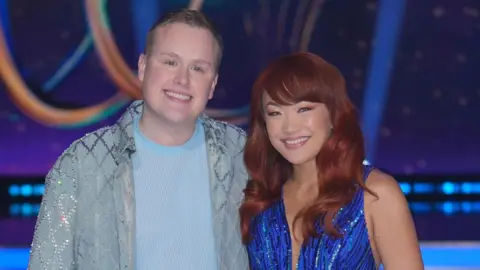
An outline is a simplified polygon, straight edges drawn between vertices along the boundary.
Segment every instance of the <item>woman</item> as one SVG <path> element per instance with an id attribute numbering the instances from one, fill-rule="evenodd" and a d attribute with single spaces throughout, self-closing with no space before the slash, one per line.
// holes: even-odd
<path id="1" fill-rule="evenodd" d="M 245 151 L 245 162 L 251 177 L 245 190 L 245 200 L 240 209 L 243 241 L 247 246 L 251 269 L 378 269 L 382 263 L 387 270 L 409 270 L 424 269 L 415 230 L 405 197 L 392 177 L 362 163 L 365 157 L 363 138 L 354 107 L 347 96 L 344 78 L 336 68 L 314 54 L 299 53 L 281 58 L 268 66 L 256 81 L 252 92 L 250 128 Z"/>

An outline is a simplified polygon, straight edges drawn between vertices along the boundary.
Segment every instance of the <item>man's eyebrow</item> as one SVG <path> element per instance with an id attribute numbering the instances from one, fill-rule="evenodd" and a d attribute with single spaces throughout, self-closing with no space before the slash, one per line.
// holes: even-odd
<path id="1" fill-rule="evenodd" d="M 161 52 L 160 55 L 164 55 L 172 57 L 179 58 L 179 55 L 175 53 L 171 52 Z"/>
<path id="2" fill-rule="evenodd" d="M 212 66 L 212 63 L 206 60 L 202 59 L 197 59 L 195 60 L 194 61 L 194 62 L 205 65 L 210 66 Z"/>
<path id="3" fill-rule="evenodd" d="M 202 59 L 195 59 L 194 62 L 204 65 L 210 66 L 214 65 L 212 63 L 206 60 Z M 161 52 L 160 55 L 173 57 L 174 58 L 179 58 L 181 57 L 177 54 L 172 52 Z"/>

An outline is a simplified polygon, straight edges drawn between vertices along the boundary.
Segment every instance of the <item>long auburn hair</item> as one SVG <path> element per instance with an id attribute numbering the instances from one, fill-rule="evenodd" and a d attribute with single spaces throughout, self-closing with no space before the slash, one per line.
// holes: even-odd
<path id="1" fill-rule="evenodd" d="M 337 68 L 327 62 L 317 55 L 310 53 L 296 53 L 281 58 L 271 63 L 267 67 L 259 76 L 254 84 L 251 99 L 250 123 L 247 142 L 245 148 L 244 161 L 251 178 L 248 182 L 244 191 L 245 195 L 244 201 L 240 208 L 242 239 L 245 244 L 251 239 L 250 230 L 252 218 L 259 214 L 273 203 L 280 199 L 284 183 L 292 176 L 293 168 L 273 147 L 269 140 L 266 128 L 262 100 L 266 93 L 274 101 L 282 105 L 289 105 L 304 101 L 323 103 L 329 111 L 333 128 L 331 136 L 325 142 L 316 158 L 316 162 L 318 170 L 318 198 L 309 206 L 301 210 L 295 218 L 294 225 L 297 220 L 302 219 L 302 233 L 304 240 L 319 236 L 316 227 L 317 222 L 321 221 L 326 233 L 335 236 L 341 236 L 332 224 L 334 215 L 343 206 L 350 202 L 359 187 L 371 193 L 364 184 L 364 177 L 363 162 L 365 155 L 363 136 L 357 116 L 356 109 L 347 95 L 345 80 Z"/>

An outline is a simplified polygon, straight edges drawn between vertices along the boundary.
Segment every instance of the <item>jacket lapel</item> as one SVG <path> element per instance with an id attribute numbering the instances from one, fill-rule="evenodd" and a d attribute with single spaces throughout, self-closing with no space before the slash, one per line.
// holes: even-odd
<path id="1" fill-rule="evenodd" d="M 120 118 L 115 127 L 114 132 L 117 137 L 117 143 L 115 146 L 114 157 L 117 164 L 117 167 L 112 178 L 112 190 L 115 210 L 117 218 L 117 230 L 119 243 L 120 261 L 120 269 L 131 270 L 135 269 L 135 250 L 136 236 L 135 232 L 136 228 L 135 215 L 135 197 L 131 156 L 136 152 L 133 134 L 133 123 L 135 118 L 140 116 L 143 110 L 143 101 L 136 101 L 130 106 L 125 114 Z"/>
<path id="2" fill-rule="evenodd" d="M 205 117 L 203 119 L 208 157 L 209 170 L 210 174 L 210 192 L 212 208 L 212 217 L 215 240 L 217 255 L 217 260 L 219 269 L 224 269 L 224 241 L 223 237 L 225 233 L 223 224 L 224 222 L 226 212 L 225 208 L 228 195 L 228 189 L 223 185 L 228 183 L 230 181 L 225 181 L 228 177 L 230 170 L 226 167 L 232 163 L 228 161 L 229 157 L 226 153 L 225 148 L 225 144 L 223 141 L 225 131 L 220 128 L 219 125 L 215 125 L 210 119 Z"/>
<path id="3" fill-rule="evenodd" d="M 120 265 L 121 269 L 135 269 L 134 257 L 135 245 L 135 203 L 133 179 L 131 167 L 131 163 L 129 160 L 120 164 L 114 175 L 113 194 L 116 215 L 117 217 L 117 228 L 119 244 L 120 260 Z"/>

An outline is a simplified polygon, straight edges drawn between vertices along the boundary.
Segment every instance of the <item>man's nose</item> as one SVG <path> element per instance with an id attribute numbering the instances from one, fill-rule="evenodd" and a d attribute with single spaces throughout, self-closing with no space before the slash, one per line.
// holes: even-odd
<path id="1" fill-rule="evenodd" d="M 179 85 L 184 86 L 184 87 L 189 85 L 189 81 L 190 81 L 189 75 L 188 68 L 180 67 L 175 75 L 174 82 Z"/>

